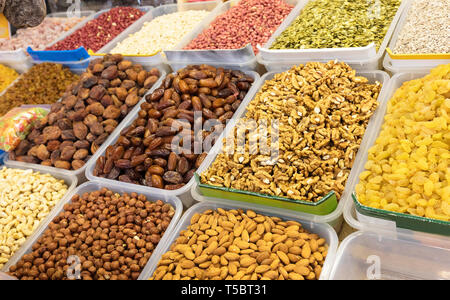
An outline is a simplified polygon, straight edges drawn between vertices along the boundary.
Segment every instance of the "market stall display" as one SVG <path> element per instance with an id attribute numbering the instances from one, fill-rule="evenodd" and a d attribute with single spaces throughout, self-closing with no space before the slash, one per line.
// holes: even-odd
<path id="1" fill-rule="evenodd" d="M 65 12 L 48 15 L 39 27 L 18 30 L 11 40 L 0 40 L 0 162 L 6 166 L 0 170 L 0 279 L 39 280 L 225 280 L 416 279 L 448 279 L 450 242 L 449 135 L 450 113 L 449 0 L 379 0 L 375 1 L 313 0 L 217 0 L 163 5 L 156 7 L 111 2 L 105 10 L 72 14 Z M 337 251 L 343 220 L 357 231 L 345 237 Z"/>
<path id="2" fill-rule="evenodd" d="M 64 68 L 62 65 L 53 63 L 43 63 L 35 65 L 25 73 L 20 76 L 0 97 L 0 116 L 5 114 L 11 109 L 26 104 L 52 104 L 58 100 L 66 90 L 68 86 L 78 79 L 78 75 L 72 73 L 68 68 Z"/>
<path id="3" fill-rule="evenodd" d="M 84 74 L 68 88 L 59 102 L 53 104 L 47 117 L 41 120 L 36 128 L 19 145 L 10 155 L 10 159 L 28 163 L 39 164 L 69 170 L 76 170 L 82 168 L 89 159 L 107 139 L 120 123 L 133 109 L 147 92 L 158 80 L 160 74 L 157 68 L 147 71 L 140 66 L 124 59 L 119 55 L 108 55 L 100 59 L 93 60 Z"/>

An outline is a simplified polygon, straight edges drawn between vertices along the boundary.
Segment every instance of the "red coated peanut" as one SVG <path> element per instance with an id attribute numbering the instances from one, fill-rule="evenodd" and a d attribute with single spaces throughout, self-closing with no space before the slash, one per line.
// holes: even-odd
<path id="1" fill-rule="evenodd" d="M 94 52 L 100 50 L 105 45 L 127 28 L 142 16 L 145 13 L 138 9 L 130 7 L 116 7 L 104 13 L 97 18 L 87 23 L 87 24 L 70 35 L 63 40 L 48 48 L 45 50 L 73 50 L 83 46 L 86 50 L 90 49 L 94 51 Z"/>
<path id="2" fill-rule="evenodd" d="M 282 0 L 241 0 L 238 5 L 234 6 L 230 10 L 216 18 L 207 29 L 206 29 L 185 47 L 185 49 L 235 49 L 242 48 L 251 42 L 254 52 L 258 52 L 256 47 L 258 44 L 263 45 L 269 38 L 291 11 L 293 6 L 286 3 Z"/>

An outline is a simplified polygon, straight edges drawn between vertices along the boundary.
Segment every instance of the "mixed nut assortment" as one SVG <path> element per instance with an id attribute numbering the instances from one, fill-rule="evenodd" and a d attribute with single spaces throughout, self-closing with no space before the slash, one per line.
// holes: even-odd
<path id="1" fill-rule="evenodd" d="M 319 279 L 328 251 L 328 246 L 324 239 L 305 230 L 299 222 L 289 220 L 285 221 L 280 218 L 267 216 L 249 210 L 245 212 L 241 209 L 225 210 L 220 208 L 216 210 L 209 210 L 193 215 L 189 226 L 180 232 L 179 236 L 171 246 L 169 251 L 163 254 L 151 279 L 156 280 L 278 280 L 315 280 Z"/>
<path id="2" fill-rule="evenodd" d="M 95 280 L 136 280 L 168 227 L 175 212 L 172 206 L 160 200 L 153 202 L 148 200 L 145 196 L 134 193 L 128 194 L 119 194 L 107 189 L 103 189 L 73 196 L 70 203 L 64 205 L 64 209 L 53 220 L 40 238 L 32 245 L 32 252 L 24 255 L 18 263 L 9 268 L 9 274 L 19 279 L 26 280 L 63 280 L 72 279 Z M 71 257 L 75 263 L 81 264 L 79 276 L 68 271 L 71 264 Z"/>
<path id="3" fill-rule="evenodd" d="M 381 87 L 380 83 L 369 83 L 367 79 L 356 75 L 356 71 L 343 62 L 331 61 L 327 63 L 310 63 L 293 67 L 288 71 L 276 74 L 272 80 L 267 80 L 255 97 L 249 104 L 244 118 L 240 120 L 244 126 L 237 125 L 237 137 L 232 145 L 224 145 L 224 151 L 218 155 L 209 168 L 201 174 L 201 182 L 206 184 L 301 200 L 317 202 L 333 190 L 339 198 L 342 194 L 370 118 L 378 106 L 377 100 Z M 259 132 L 247 131 L 246 122 L 267 122 L 269 128 L 274 120 L 278 121 L 279 138 L 272 146 L 278 146 L 278 155 L 274 157 L 261 151 L 253 151 L 253 136 Z M 241 147 L 239 142 L 241 138 L 245 138 L 243 150 L 236 147 Z M 258 148 L 262 147 L 262 139 L 258 139 Z"/>
<path id="4" fill-rule="evenodd" d="M 171 50 L 211 12 L 203 10 L 184 10 L 155 18 L 120 43 L 108 55 L 91 60 L 85 73 L 79 76 L 57 63 L 37 64 L 20 76 L 12 69 L 0 64 L 0 94 L 0 117 L 16 106 L 51 104 L 48 115 L 30 125 L 17 147 L 8 154 L 11 160 L 71 170 L 81 170 L 135 106 L 137 112 L 117 137 L 92 164 L 94 177 L 112 180 L 118 185 L 128 183 L 166 190 L 178 190 L 188 184 L 229 121 L 241 105 L 255 80 L 243 71 L 205 65 L 190 65 L 166 76 L 159 87 L 147 94 L 161 76 L 159 68 L 147 68 L 125 59 L 122 55 L 145 56 L 160 50 Z M 266 80 L 247 107 L 244 115 L 224 140 L 223 150 L 200 176 L 201 183 L 212 186 L 316 203 L 331 192 L 341 199 L 370 119 L 376 110 L 382 85 L 360 76 L 347 64 L 336 60 L 327 63 L 311 62 L 293 67 Z M 153 201 L 142 195 L 100 188 L 66 197 L 69 187 L 59 176 L 6 167 L 0 170 L 0 270 L 47 218 L 49 224 L 26 253 L 8 269 L 8 274 L 22 280 L 134 280 L 144 277 L 142 273 L 163 236 L 176 217 L 174 206 L 162 200 Z M 355 189 L 357 199 L 363 206 L 442 221 L 450 221 L 450 152 L 450 68 L 450 64 L 436 67 L 425 77 L 405 82 L 390 100 L 378 138 L 368 152 L 368 158 Z M 315 280 L 320 279 L 330 245 L 324 237 L 306 230 L 300 222 L 267 215 L 250 210 L 217 208 L 199 211 L 192 216 L 189 224 L 173 237 L 169 250 L 163 254 L 149 280 Z M 379 49 L 401 4 L 401 0 L 356 1 L 340 0 L 308 0 L 299 15 L 275 40 L 269 49 L 306 49 L 363 47 L 373 43 Z M 264 45 L 294 7 L 283 0 L 241 0 L 221 15 L 183 49 L 237 49 L 250 44 L 256 54 L 258 45 Z M 414 0 L 394 49 L 394 53 L 449 53 L 448 37 L 442 34 L 448 26 L 448 0 Z M 45 50 L 70 50 L 83 47 L 97 52 L 146 13 L 142 9 L 116 6 Z M 15 50 L 28 45 L 41 51 L 51 41 L 80 22 L 83 18 L 47 18 L 39 27 L 19 31 L 13 39 L 0 41 L 0 50 Z M 63 198 L 65 205 L 56 206 Z"/>
<path id="5" fill-rule="evenodd" d="M 125 128 L 115 143 L 106 149 L 106 154 L 98 159 L 92 175 L 157 188 L 173 190 L 180 188 L 190 181 L 196 169 L 200 166 L 207 154 L 205 148 L 198 153 L 196 149 L 203 146 L 207 141 L 212 146 L 220 133 L 212 130 L 218 130 L 216 123 L 210 132 L 205 129 L 207 122 L 215 121 L 220 124 L 224 124 L 232 117 L 247 93 L 254 79 L 240 71 L 217 68 L 208 65 L 194 66 L 189 66 L 167 76 L 159 88 L 152 93 L 146 96 L 146 102 L 142 104 L 138 116 L 129 127 Z M 194 132 L 195 126 L 205 126 L 202 130 Z"/>
<path id="6" fill-rule="evenodd" d="M 108 55 L 102 58 L 91 61 L 86 72 L 80 76 L 80 80 L 70 85 L 62 97 L 61 101 L 53 104 L 49 113 L 18 146 L 10 155 L 10 159 L 30 163 L 39 163 L 43 165 L 69 170 L 76 170 L 84 166 L 87 161 L 97 150 L 109 136 L 123 119 L 139 101 L 142 96 L 155 84 L 160 75 L 159 70 L 154 68 L 149 71 L 144 70 L 142 66 L 123 59 L 122 55 Z"/>
<path id="7" fill-rule="evenodd" d="M 3 167 L 0 171 L 0 188 L 1 192 L 0 203 L 0 270 L 34 231 L 47 216 L 53 208 L 63 197 L 66 194 L 68 187 L 63 180 L 60 180 L 48 174 L 43 174 L 29 170 L 16 169 Z"/>

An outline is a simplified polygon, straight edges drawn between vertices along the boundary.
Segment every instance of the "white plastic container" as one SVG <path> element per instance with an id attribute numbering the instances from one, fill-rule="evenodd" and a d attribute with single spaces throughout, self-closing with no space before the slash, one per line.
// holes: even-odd
<path id="1" fill-rule="evenodd" d="M 440 239 L 433 236 L 427 236 L 416 233 L 410 234 L 394 233 L 375 229 L 371 231 L 359 231 L 350 235 L 340 244 L 332 270 L 329 279 L 336 280 L 450 280 L 450 239 Z"/>
<path id="2" fill-rule="evenodd" d="M 162 5 L 153 9 L 120 34 L 107 45 L 97 52 L 100 53 L 109 53 L 121 42 L 131 35 L 141 30 L 144 24 L 160 16 L 177 12 L 180 7 L 176 4 L 168 4 L 166 5 Z M 161 51 L 152 56 L 131 56 L 125 55 L 126 58 L 132 57 L 135 61 L 144 65 L 156 65 L 164 62 L 164 55 Z M 219 3 L 217 0 L 213 1 L 190 3 L 184 3 L 182 7 L 185 10 L 204 10 L 213 12 Z M 203 23 L 201 22 L 192 30 L 194 31 Z M 154 29 L 158 31 L 158 28 Z"/>
<path id="3" fill-rule="evenodd" d="M 114 192 L 122 194 L 125 193 L 132 193 L 134 192 L 146 196 L 148 201 L 154 201 L 161 200 L 166 203 L 171 204 L 175 210 L 175 213 L 165 233 L 158 244 L 149 260 L 148 265 L 152 260 L 155 253 L 159 253 L 161 248 L 167 243 L 182 213 L 183 208 L 181 202 L 177 197 L 165 195 L 164 192 L 156 193 L 158 192 L 149 192 L 138 187 L 131 188 L 117 184 L 112 185 L 105 182 L 86 182 L 71 192 L 50 214 L 39 229 L 10 260 L 5 266 L 2 271 L 7 272 L 11 266 L 15 265 L 20 260 L 22 256 L 31 252 L 33 244 L 40 238 L 50 223 L 63 209 L 64 205 L 70 203 L 73 196 L 77 194 L 81 195 L 86 192 L 96 191 L 103 188 L 107 188 Z M 139 279 L 142 279 L 145 274 L 143 270 Z"/>
<path id="4" fill-rule="evenodd" d="M 365 136 L 363 143 L 360 149 L 361 154 L 355 162 L 354 168 L 354 176 L 352 181 L 348 183 L 349 192 L 345 194 L 345 198 L 344 217 L 348 224 L 356 229 L 363 230 L 369 229 L 373 227 L 380 228 L 393 232 L 406 232 L 411 235 L 417 232 L 410 229 L 399 228 L 395 221 L 388 220 L 365 215 L 356 211 L 352 194 L 355 190 L 356 185 L 359 183 L 359 176 L 365 169 L 365 165 L 368 158 L 368 151 L 375 142 L 378 137 L 382 127 L 387 108 L 388 101 L 391 99 L 397 89 L 401 87 L 404 82 L 423 77 L 429 73 L 429 70 L 421 73 L 400 73 L 393 76 L 390 82 L 388 91 L 383 95 L 384 99 L 381 100 L 381 104 L 378 109 L 378 113 L 371 121 L 373 125 L 371 133 L 369 136 Z M 422 229 L 426 229 L 433 221 L 429 219 L 423 218 Z M 450 233 L 450 227 L 445 230 Z M 413 228 L 418 230 L 419 228 Z M 416 225 L 411 226 L 415 227 Z"/>
<path id="5" fill-rule="evenodd" d="M 118 131 L 111 135 L 107 143 L 105 142 L 104 146 L 98 151 L 95 154 L 90 160 L 86 169 L 86 178 L 89 180 L 102 180 L 106 182 L 116 183 L 120 181 L 102 178 L 94 176 L 93 173 L 97 160 L 100 156 L 104 156 L 106 149 L 109 145 L 114 145 L 120 135 L 120 131 Z M 194 200 L 191 195 L 190 190 L 191 186 L 196 182 L 194 176 L 186 185 L 179 189 L 175 190 L 164 190 L 164 193 L 171 196 L 178 196 L 182 201 L 184 206 L 188 208 L 194 204 Z M 246 72 L 246 74 L 251 76 L 254 80 L 254 82 L 240 106 L 233 116 L 232 119 L 243 109 L 249 98 L 248 97 L 253 94 L 256 84 L 261 77 L 255 72 Z M 120 182 L 120 184 L 131 188 L 136 187 L 140 187 L 150 192 L 161 192 L 161 189 L 139 185 L 124 182 Z M 214 149 L 218 147 L 219 142 L 216 142 L 203 162 L 197 170 L 202 170 L 208 161 L 208 157 L 214 153 Z M 122 129 L 128 127 L 137 118 L 138 110 L 134 115 L 125 122 Z M 228 129 L 225 129 L 217 140 L 218 141 L 222 139 L 223 133 Z M 230 123 L 228 123 L 226 128 L 230 127 Z"/>
<path id="6" fill-rule="evenodd" d="M 331 213 L 327 215 L 317 215 L 300 212 L 294 212 L 302 219 L 318 223 L 329 223 L 336 231 L 340 230 L 343 220 L 342 215 L 345 203 L 348 201 L 348 198 L 352 191 L 352 183 L 355 179 L 357 170 L 356 170 L 356 162 L 349 176 L 344 191 L 336 209 Z M 386 95 L 389 85 L 389 78 L 388 74 L 382 71 L 368 71 L 366 72 L 358 72 L 357 75 L 367 77 L 371 83 L 378 81 L 383 85 L 378 100 L 381 107 L 386 99 Z M 226 132 L 230 132 L 237 121 L 244 116 L 248 105 L 260 89 L 264 82 L 273 78 L 276 72 L 269 72 L 262 76 L 257 84 L 257 88 L 252 90 L 252 94 L 247 96 L 248 98 L 242 103 L 241 108 L 236 114 L 233 124 L 229 124 Z M 355 158 L 355 162 L 359 160 L 363 154 L 367 144 L 371 137 L 372 137 L 375 123 L 374 120 L 379 118 L 380 112 L 378 108 L 369 122 L 359 150 Z M 245 202 L 239 202 L 231 200 L 202 196 L 198 190 L 198 186 L 195 182 L 191 190 L 192 195 L 195 200 L 202 202 L 211 202 L 231 204 L 245 204 Z M 222 148 L 222 140 L 220 139 L 204 161 L 202 166 L 196 171 L 199 175 L 211 165 Z"/>
<path id="7" fill-rule="evenodd" d="M 26 49 L 19 49 L 11 51 L 0 51 L 0 63 L 15 69 L 20 73 L 22 73 L 32 66 L 32 61 L 26 52 Z M 52 13 L 48 14 L 46 18 L 63 18 L 67 17 L 67 13 Z M 92 15 L 95 11 L 80 11 L 80 17 L 85 17 L 87 18 Z M 85 23 L 86 19 L 80 22 L 73 27 L 79 26 Z M 57 40 L 61 39 L 61 37 L 66 36 L 67 32 L 64 32 Z M 54 42 L 46 46 L 47 47 L 54 43 Z M 71 30 L 67 31 L 70 32 Z"/>
<path id="8" fill-rule="evenodd" d="M 24 247 L 28 245 L 29 241 L 35 238 L 45 226 L 47 220 L 54 212 L 56 210 L 67 200 L 69 196 L 76 187 L 78 183 L 77 178 L 71 174 L 63 170 L 57 170 L 59 169 L 52 170 L 48 170 L 42 166 L 38 165 L 24 166 L 18 166 L 5 161 L 4 166 L 1 166 L 0 169 L 4 167 L 15 169 L 22 169 L 26 170 L 30 169 L 35 172 L 39 172 L 42 174 L 49 174 L 55 178 L 64 180 L 64 181 L 68 188 L 66 193 L 56 205 L 51 209 L 49 214 L 39 225 L 34 231 L 32 235 L 28 237 L 24 244 L 21 246 L 5 265 L 1 270 L 6 272 L 7 268 L 14 256 L 22 251 Z"/>
<path id="9" fill-rule="evenodd" d="M 330 280 L 416 280 L 420 279 L 437 280 L 450 280 L 450 237 L 430 234 L 398 228 L 394 222 L 368 217 L 357 213 L 352 199 L 345 204 L 344 211 L 344 216 L 347 223 L 354 228 L 360 230 L 345 238 L 340 245 L 337 253 L 335 262 L 330 275 Z"/>
<path id="10" fill-rule="evenodd" d="M 239 68 L 243 70 L 256 70 L 257 66 L 257 63 L 253 49 L 250 43 L 244 47 L 237 49 L 194 50 L 183 50 L 189 43 L 210 26 L 211 23 L 219 16 L 225 13 L 239 1 L 234 0 L 232 1 L 228 1 L 218 5 L 208 17 L 188 35 L 186 35 L 180 43 L 173 49 L 165 52 L 167 62 L 174 71 L 189 64 L 199 64 L 206 63 L 218 65 L 231 68 Z M 283 0 L 287 3 L 293 5 L 297 5 L 301 0 Z"/>
<path id="11" fill-rule="evenodd" d="M 342 60 L 349 64 L 353 68 L 359 70 L 371 70 L 380 69 L 383 56 L 387 45 L 392 35 L 398 21 L 409 0 L 403 0 L 394 17 L 381 45 L 377 52 L 374 42 L 365 47 L 341 48 L 313 49 L 293 49 L 273 50 L 269 49 L 278 36 L 298 17 L 304 7 L 310 0 L 301 0 L 299 4 L 295 7 L 281 25 L 274 33 L 266 44 L 259 48 L 260 52 L 258 56 L 258 60 L 261 64 L 265 65 L 268 71 L 278 71 L 280 65 L 288 65 L 305 63 L 309 61 L 314 61 L 325 62 L 334 59 Z"/>
<path id="12" fill-rule="evenodd" d="M 450 59 L 393 59 L 387 52 L 383 62 L 383 67 L 394 74 L 401 72 L 416 72 L 425 71 L 437 66 L 441 64 L 446 64 L 450 63 Z M 405 9 L 396 27 L 391 40 L 388 46 L 390 50 L 394 50 L 400 33 L 405 25 L 409 12 L 415 0 L 410 0 L 405 7 Z M 422 34 L 426 35 L 427 31 Z M 445 28 L 440 29 L 445 31 Z"/>
<path id="13" fill-rule="evenodd" d="M 7 273 L 0 272 L 0 281 L 7 280 L 17 280 L 17 279 L 6 274 Z"/>
<path id="14" fill-rule="evenodd" d="M 116 128 L 109 136 L 105 142 L 101 145 L 97 151 L 86 163 L 82 168 L 76 170 L 66 171 L 78 178 L 78 182 L 82 183 L 86 181 L 85 170 L 87 166 L 95 157 L 97 153 L 102 153 L 111 142 L 114 138 L 115 135 L 119 134 L 124 127 L 130 120 L 134 119 L 140 109 L 140 105 L 145 99 L 145 95 L 152 93 L 161 83 L 166 74 L 166 71 L 160 69 L 160 77 L 156 83 L 153 86 L 142 98 L 120 123 Z M 7 161 L 10 165 L 22 167 L 31 166 L 38 166 L 47 171 L 47 172 L 51 172 L 53 170 L 62 170 L 57 168 L 53 167 L 42 166 L 38 164 L 33 164 L 16 161 L 10 160 L 8 155 L 5 159 L 5 164 Z M 143 68 L 148 70 L 151 68 L 145 67 Z"/>
<path id="15" fill-rule="evenodd" d="M 242 205 L 219 204 L 210 202 L 196 204 L 187 211 L 185 213 L 176 227 L 171 233 L 170 236 L 163 245 L 158 245 L 159 251 L 153 255 L 144 270 L 142 275 L 143 279 L 149 279 L 153 274 L 157 267 L 157 265 L 163 254 L 167 252 L 178 237 L 181 231 L 186 229 L 190 224 L 190 220 L 194 214 L 203 212 L 207 210 L 220 208 L 227 209 L 249 209 L 263 215 L 279 217 L 285 220 L 292 220 L 301 223 L 305 229 L 311 233 L 314 233 L 325 239 L 329 247 L 327 256 L 321 272 L 320 280 L 328 279 L 332 267 L 334 263 L 336 250 L 338 245 L 338 238 L 335 231 L 327 224 L 320 224 L 305 220 L 297 214 L 289 211 L 274 209 L 267 207 L 256 208 L 252 206 Z"/>

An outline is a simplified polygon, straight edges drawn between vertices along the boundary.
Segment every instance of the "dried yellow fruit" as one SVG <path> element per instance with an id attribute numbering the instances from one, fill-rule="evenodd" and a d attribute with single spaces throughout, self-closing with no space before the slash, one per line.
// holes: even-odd
<path id="1" fill-rule="evenodd" d="M 370 207 L 435 219 L 439 220 L 450 221 L 450 170 L 449 166 L 450 156 L 450 63 L 433 69 L 430 74 L 422 78 L 406 82 L 398 89 L 388 103 L 387 112 L 379 135 L 375 143 L 369 150 L 365 171 L 360 174 L 360 181 L 356 188 L 357 200 L 362 204 Z"/>

